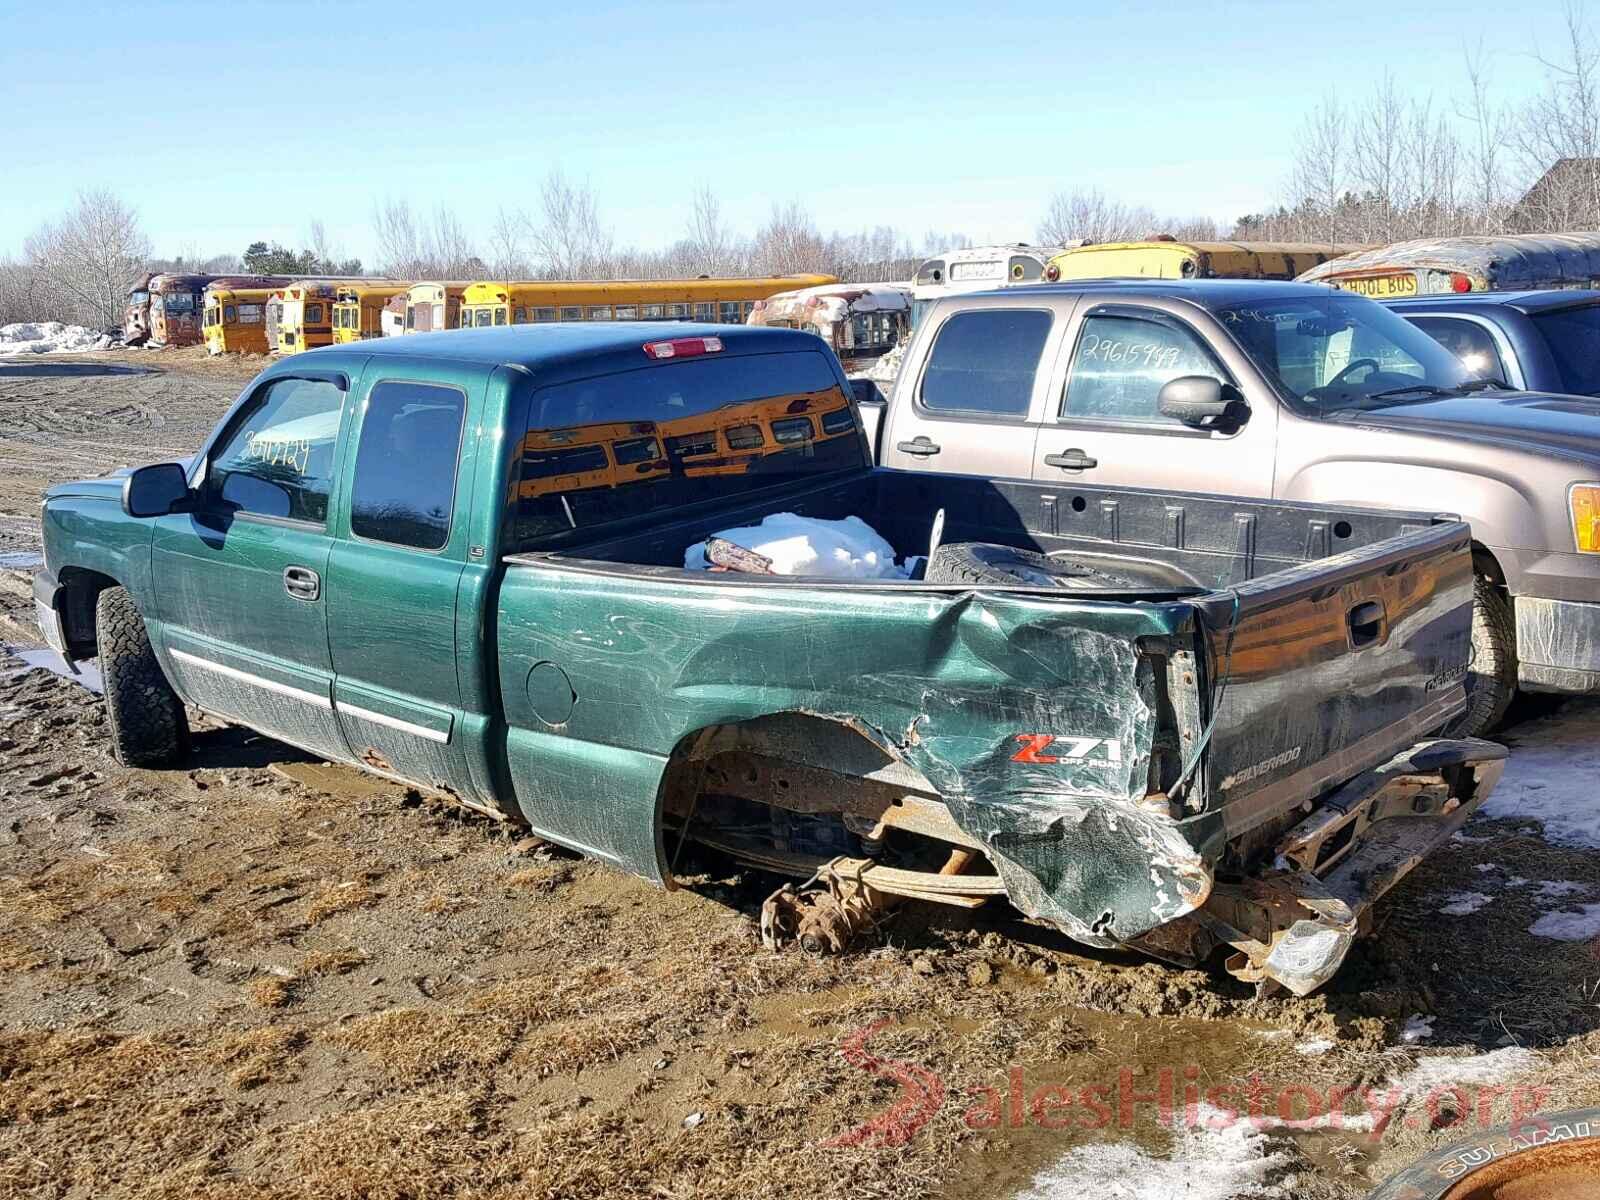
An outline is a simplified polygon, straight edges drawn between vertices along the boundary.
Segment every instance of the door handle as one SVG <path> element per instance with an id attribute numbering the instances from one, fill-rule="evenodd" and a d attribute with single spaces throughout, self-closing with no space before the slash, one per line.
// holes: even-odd
<path id="1" fill-rule="evenodd" d="M 1098 463 L 1097 459 L 1089 456 L 1080 448 L 1071 448 L 1062 453 L 1045 455 L 1043 460 L 1045 464 L 1066 470 L 1084 470 L 1096 467 Z"/>
<path id="2" fill-rule="evenodd" d="M 302 566 L 290 565 L 283 570 L 283 580 L 286 592 L 293 598 L 304 601 L 316 601 L 320 595 L 320 577 L 316 571 Z"/>
<path id="3" fill-rule="evenodd" d="M 920 457 L 926 457 L 938 454 L 942 448 L 924 435 L 919 435 L 914 440 L 897 442 L 896 449 L 901 452 Z"/>

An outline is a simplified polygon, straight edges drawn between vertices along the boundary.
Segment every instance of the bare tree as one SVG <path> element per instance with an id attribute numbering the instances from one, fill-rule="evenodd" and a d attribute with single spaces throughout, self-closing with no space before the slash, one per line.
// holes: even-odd
<path id="1" fill-rule="evenodd" d="M 742 268 L 745 255 L 741 253 L 734 236 L 723 220 L 719 201 L 709 184 L 702 184 L 694 193 L 684 244 L 686 275 L 736 275 Z"/>
<path id="2" fill-rule="evenodd" d="M 510 211 L 501 205 L 491 226 L 488 245 L 491 272 L 496 278 L 509 280 L 529 277 L 531 273 L 524 249 L 528 226 L 526 214 L 520 211 Z"/>
<path id="3" fill-rule="evenodd" d="M 544 275 L 553 279 L 602 278 L 607 274 L 612 250 L 611 236 L 601 224 L 595 195 L 587 182 L 581 185 L 572 184 L 558 168 L 546 177 L 541 189 L 539 222 L 532 231 L 532 242 Z"/>
<path id="4" fill-rule="evenodd" d="M 1467 53 L 1465 67 L 1470 99 L 1457 114 L 1471 132 L 1467 157 L 1472 190 L 1472 202 L 1480 212 L 1479 227 L 1484 232 L 1497 232 L 1505 226 L 1505 204 L 1504 161 L 1512 129 L 1511 115 L 1506 108 L 1495 104 L 1491 98 L 1489 68 L 1486 53 L 1480 43 L 1476 50 Z"/>
<path id="5" fill-rule="evenodd" d="M 1571 3 L 1566 10 L 1564 55 L 1561 59 L 1539 58 L 1545 73 L 1545 89 L 1524 107 L 1515 126 L 1514 143 L 1524 170 L 1535 179 L 1545 175 L 1518 207 L 1518 220 L 1537 229 L 1594 228 L 1600 224 L 1600 51 L 1585 22 L 1582 7 Z"/>
<path id="6" fill-rule="evenodd" d="M 409 203 L 403 200 L 388 199 L 374 206 L 373 220 L 374 236 L 378 251 L 378 266 L 386 276 L 399 279 L 413 280 L 426 278 L 433 274 L 425 260 L 421 236 Z"/>
<path id="7" fill-rule="evenodd" d="M 75 207 L 57 221 L 43 226 L 26 240 L 23 252 L 37 276 L 47 280 L 61 309 L 55 319 L 73 320 L 105 328 L 120 325 L 128 291 L 142 271 L 151 250 L 134 212 L 105 187 L 81 192 Z"/>

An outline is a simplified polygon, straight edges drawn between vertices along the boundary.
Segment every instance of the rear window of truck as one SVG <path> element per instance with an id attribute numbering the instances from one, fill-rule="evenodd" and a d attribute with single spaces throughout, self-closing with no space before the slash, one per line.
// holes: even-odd
<path id="1" fill-rule="evenodd" d="M 530 397 L 528 427 L 522 439 L 510 542 L 515 549 L 528 549 L 564 534 L 653 514 L 683 504 L 738 498 L 756 490 L 824 474 L 871 466 L 863 437 L 794 437 L 797 427 L 812 430 L 810 415 L 827 412 L 838 427 L 837 409 L 845 408 L 851 427 L 857 422 L 826 356 L 805 352 L 684 359 L 542 388 Z M 597 456 L 581 475 L 549 470 L 551 431 L 569 442 L 611 449 L 602 462 Z M 641 437 L 662 447 L 661 455 L 641 453 Z"/>

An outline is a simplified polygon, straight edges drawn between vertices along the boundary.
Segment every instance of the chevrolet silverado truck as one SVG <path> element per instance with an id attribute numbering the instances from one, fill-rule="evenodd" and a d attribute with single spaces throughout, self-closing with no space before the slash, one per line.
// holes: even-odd
<path id="1" fill-rule="evenodd" d="M 916 327 L 890 397 L 877 415 L 884 466 L 1027 479 L 1071 493 L 1076 484 L 1154 487 L 1238 496 L 1455 513 L 1472 525 L 1476 597 L 1468 710 L 1446 732 L 1480 736 L 1496 727 L 1517 690 L 1600 694 L 1600 401 L 1517 389 L 1478 375 L 1424 332 L 1378 302 L 1322 285 L 1260 281 L 1100 280 L 967 295 L 939 300 Z M 1335 523 L 1333 546 L 1343 547 L 1345 524 Z M 1421 321 L 1421 300 L 1405 316 Z"/>
<path id="2" fill-rule="evenodd" d="M 99 657 L 114 752 L 127 764 L 161 766 L 184 752 L 189 707 L 530 827 L 541 836 L 666 886 L 687 840 L 793 879 L 762 911 L 767 937 L 827 949 L 906 898 L 971 908 L 997 898 L 1091 946 L 1131 946 L 1175 962 L 1198 963 L 1226 944 L 1239 978 L 1306 993 L 1333 975 L 1379 896 L 1464 823 L 1498 780 L 1504 750 L 1484 741 L 1426 737 L 1463 709 L 1473 574 L 1468 526 L 1432 515 L 877 468 L 838 359 L 804 331 L 667 324 L 584 324 L 469 330 L 319 349 L 272 366 L 251 383 L 193 458 L 51 488 L 43 508 L 45 560 L 34 589 L 44 637 L 71 662 Z M 840 579 L 686 568 L 686 548 L 773 514 L 864 519 L 913 563 L 941 524 L 945 543 L 1074 558 L 1085 569 L 1045 580 Z"/>

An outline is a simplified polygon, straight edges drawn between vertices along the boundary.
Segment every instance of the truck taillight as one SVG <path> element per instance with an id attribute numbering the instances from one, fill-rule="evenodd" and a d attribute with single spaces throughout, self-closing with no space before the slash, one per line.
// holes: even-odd
<path id="1" fill-rule="evenodd" d="M 1451 274 L 1450 281 L 1452 290 L 1456 293 L 1465 293 L 1472 291 L 1472 283 L 1470 277 L 1463 273 L 1456 272 Z"/>
<path id="2" fill-rule="evenodd" d="M 642 347 L 647 356 L 657 359 L 667 359 L 696 356 L 709 353 L 720 352 L 723 348 L 723 342 L 719 337 L 709 336 L 707 337 L 693 337 L 646 343 Z"/>

